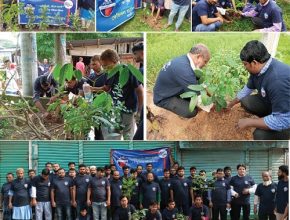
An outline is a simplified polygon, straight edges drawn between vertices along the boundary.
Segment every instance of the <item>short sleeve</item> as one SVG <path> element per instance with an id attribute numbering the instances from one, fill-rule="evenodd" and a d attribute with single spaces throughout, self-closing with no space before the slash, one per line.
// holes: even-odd
<path id="1" fill-rule="evenodd" d="M 275 23 L 281 23 L 282 22 L 282 18 L 280 10 L 276 9 L 274 10 L 272 10 L 272 14 L 271 18 L 272 16 L 272 21 L 270 21 L 274 24 Z"/>
<path id="2" fill-rule="evenodd" d="M 261 196 L 260 187 L 260 186 L 259 184 L 255 192 L 256 197 L 257 196 Z"/>
<path id="3" fill-rule="evenodd" d="M 198 7 L 197 10 L 197 14 L 199 17 L 202 16 L 208 16 L 208 11 L 207 10 L 208 8 L 205 2 L 201 3 L 196 7 Z"/>

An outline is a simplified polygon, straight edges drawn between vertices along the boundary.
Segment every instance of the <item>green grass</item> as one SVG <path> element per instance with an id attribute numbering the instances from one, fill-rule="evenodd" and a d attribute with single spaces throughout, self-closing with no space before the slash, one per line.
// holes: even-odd
<path id="1" fill-rule="evenodd" d="M 239 56 L 240 51 L 242 48 L 248 41 L 256 39 L 261 39 L 262 34 L 258 33 L 249 33 L 245 34 L 235 33 L 214 33 L 216 34 L 208 33 L 169 33 L 165 34 L 151 33 L 147 33 L 147 85 L 150 90 L 155 83 L 156 78 L 160 70 L 164 64 L 175 57 L 188 53 L 188 52 L 192 46 L 198 43 L 202 43 L 208 46 L 211 52 L 211 56 L 217 56 L 221 55 L 225 51 L 232 51 Z M 290 34 L 283 33 L 285 34 L 281 34 L 278 48 L 276 58 L 286 63 L 290 64 L 290 51 L 289 46 L 290 38 Z M 211 64 L 210 60 L 208 65 L 212 65 Z"/>
<path id="2" fill-rule="evenodd" d="M 114 30 L 115 31 L 123 31 L 132 32 L 145 31 L 149 32 L 154 31 L 167 32 L 171 32 L 175 30 L 175 23 L 170 27 L 166 29 L 164 27 L 167 23 L 168 18 L 167 16 L 163 16 L 162 20 L 159 20 L 162 26 L 162 30 L 156 30 L 146 23 L 143 18 L 144 13 L 145 13 L 150 16 L 150 10 L 148 9 L 147 8 L 145 12 L 143 9 L 137 9 L 136 12 L 135 17 L 130 20 Z M 180 28 L 180 31 L 184 31 L 188 32 L 191 31 L 191 23 L 186 19 L 185 18 Z M 174 22 L 176 22 L 176 20 L 178 16 L 176 14 Z M 155 17 L 156 13 L 154 13 Z"/>

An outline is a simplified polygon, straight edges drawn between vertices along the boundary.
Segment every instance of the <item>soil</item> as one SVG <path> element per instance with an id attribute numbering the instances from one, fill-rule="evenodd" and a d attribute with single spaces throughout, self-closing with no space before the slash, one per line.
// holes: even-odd
<path id="1" fill-rule="evenodd" d="M 240 105 L 234 106 L 232 110 L 227 112 L 212 112 L 208 113 L 204 111 L 199 111 L 196 117 L 189 119 L 183 118 L 171 112 L 157 106 L 153 102 L 153 96 L 152 92 L 147 92 L 147 108 L 149 108 L 151 112 L 150 119 L 154 118 L 153 122 L 148 121 L 148 112 L 147 115 L 147 140 L 253 140 L 252 133 L 255 128 L 250 128 L 242 130 L 238 129 L 236 126 L 239 119 L 243 118 L 256 117 L 248 113 L 243 110 Z"/>
<path id="2" fill-rule="evenodd" d="M 146 15 L 142 17 L 144 23 L 147 23 L 152 29 L 156 31 L 161 31 L 159 30 L 163 29 L 163 24 L 162 26 L 161 20 L 156 21 L 158 22 L 155 21 L 155 17 L 154 17 L 150 15 Z"/>

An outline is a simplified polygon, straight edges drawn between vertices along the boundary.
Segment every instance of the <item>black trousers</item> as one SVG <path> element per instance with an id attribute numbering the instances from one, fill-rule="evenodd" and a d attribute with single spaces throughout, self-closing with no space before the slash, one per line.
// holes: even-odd
<path id="1" fill-rule="evenodd" d="M 271 114 L 272 112 L 271 106 L 263 101 L 263 99 L 260 95 L 256 94 L 258 95 L 251 95 L 246 97 L 241 100 L 241 105 L 246 111 L 259 117 L 264 117 Z M 254 130 L 253 135 L 254 140 L 288 140 L 290 137 L 290 129 L 282 130 L 284 131 L 265 130 L 257 128 Z"/>
<path id="2" fill-rule="evenodd" d="M 212 213 L 213 217 L 212 220 L 219 220 L 219 216 L 220 216 L 220 220 L 227 220 L 227 214 L 226 205 L 214 205 L 212 209 Z"/>
<path id="3" fill-rule="evenodd" d="M 256 28 L 260 29 L 265 28 L 265 26 L 262 19 L 258 17 L 252 17 L 251 19 L 253 24 L 254 24 Z"/>
<path id="4" fill-rule="evenodd" d="M 240 218 L 241 209 L 242 209 L 243 215 L 243 220 L 249 220 L 250 218 L 249 219 L 250 213 L 250 204 L 243 205 L 232 203 L 232 205 L 231 210 L 232 208 L 231 216 L 231 220 L 239 220 Z"/>
<path id="5" fill-rule="evenodd" d="M 276 215 L 273 213 L 269 214 L 265 214 L 259 213 L 258 216 L 259 216 L 259 220 L 276 220 Z"/>
<path id="6" fill-rule="evenodd" d="M 172 97 L 165 100 L 163 100 L 157 104 L 156 105 L 162 108 L 164 108 L 182 117 L 187 118 L 191 118 L 196 116 L 198 111 L 196 107 L 193 112 L 190 112 L 189 109 L 189 103 L 190 101 L 183 99 L 179 97 L 175 96 L 176 97 Z"/>

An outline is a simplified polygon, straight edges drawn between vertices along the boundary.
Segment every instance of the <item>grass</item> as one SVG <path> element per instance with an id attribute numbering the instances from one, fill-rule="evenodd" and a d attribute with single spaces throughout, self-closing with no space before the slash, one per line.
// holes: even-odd
<path id="1" fill-rule="evenodd" d="M 149 9 L 144 10 L 139 8 L 136 12 L 135 17 L 117 28 L 113 31 L 123 31 L 132 32 L 145 31 L 149 32 L 154 31 L 167 32 L 171 32 L 175 30 L 175 23 L 168 28 L 166 30 L 164 27 L 167 23 L 168 19 L 168 18 L 169 17 L 164 15 L 162 19 L 160 20 L 159 21 L 161 25 L 162 28 L 159 30 L 155 29 L 148 24 L 143 18 L 144 14 L 150 16 L 150 12 L 151 13 Z M 184 31 L 188 32 L 191 31 L 191 23 L 186 19 L 185 18 L 180 28 L 180 31 Z M 176 22 L 178 16 L 176 14 L 174 21 L 175 22 Z M 156 13 L 154 13 L 155 17 Z"/>
<path id="2" fill-rule="evenodd" d="M 222 55 L 223 51 L 234 51 L 238 56 L 240 51 L 247 41 L 261 38 L 261 33 L 249 33 L 245 34 L 235 33 L 214 33 L 216 34 L 208 33 L 170 33 L 166 34 L 148 33 L 147 36 L 147 85 L 150 91 L 155 83 L 156 78 L 160 70 L 164 64 L 173 58 L 187 53 L 193 45 L 198 43 L 202 43 L 206 44 L 209 48 L 212 56 Z M 279 43 L 278 50 L 276 57 L 286 63 L 290 64 L 290 51 L 289 49 L 290 35 L 285 33 L 281 35 Z M 208 65 L 212 65 L 210 61 Z"/>

